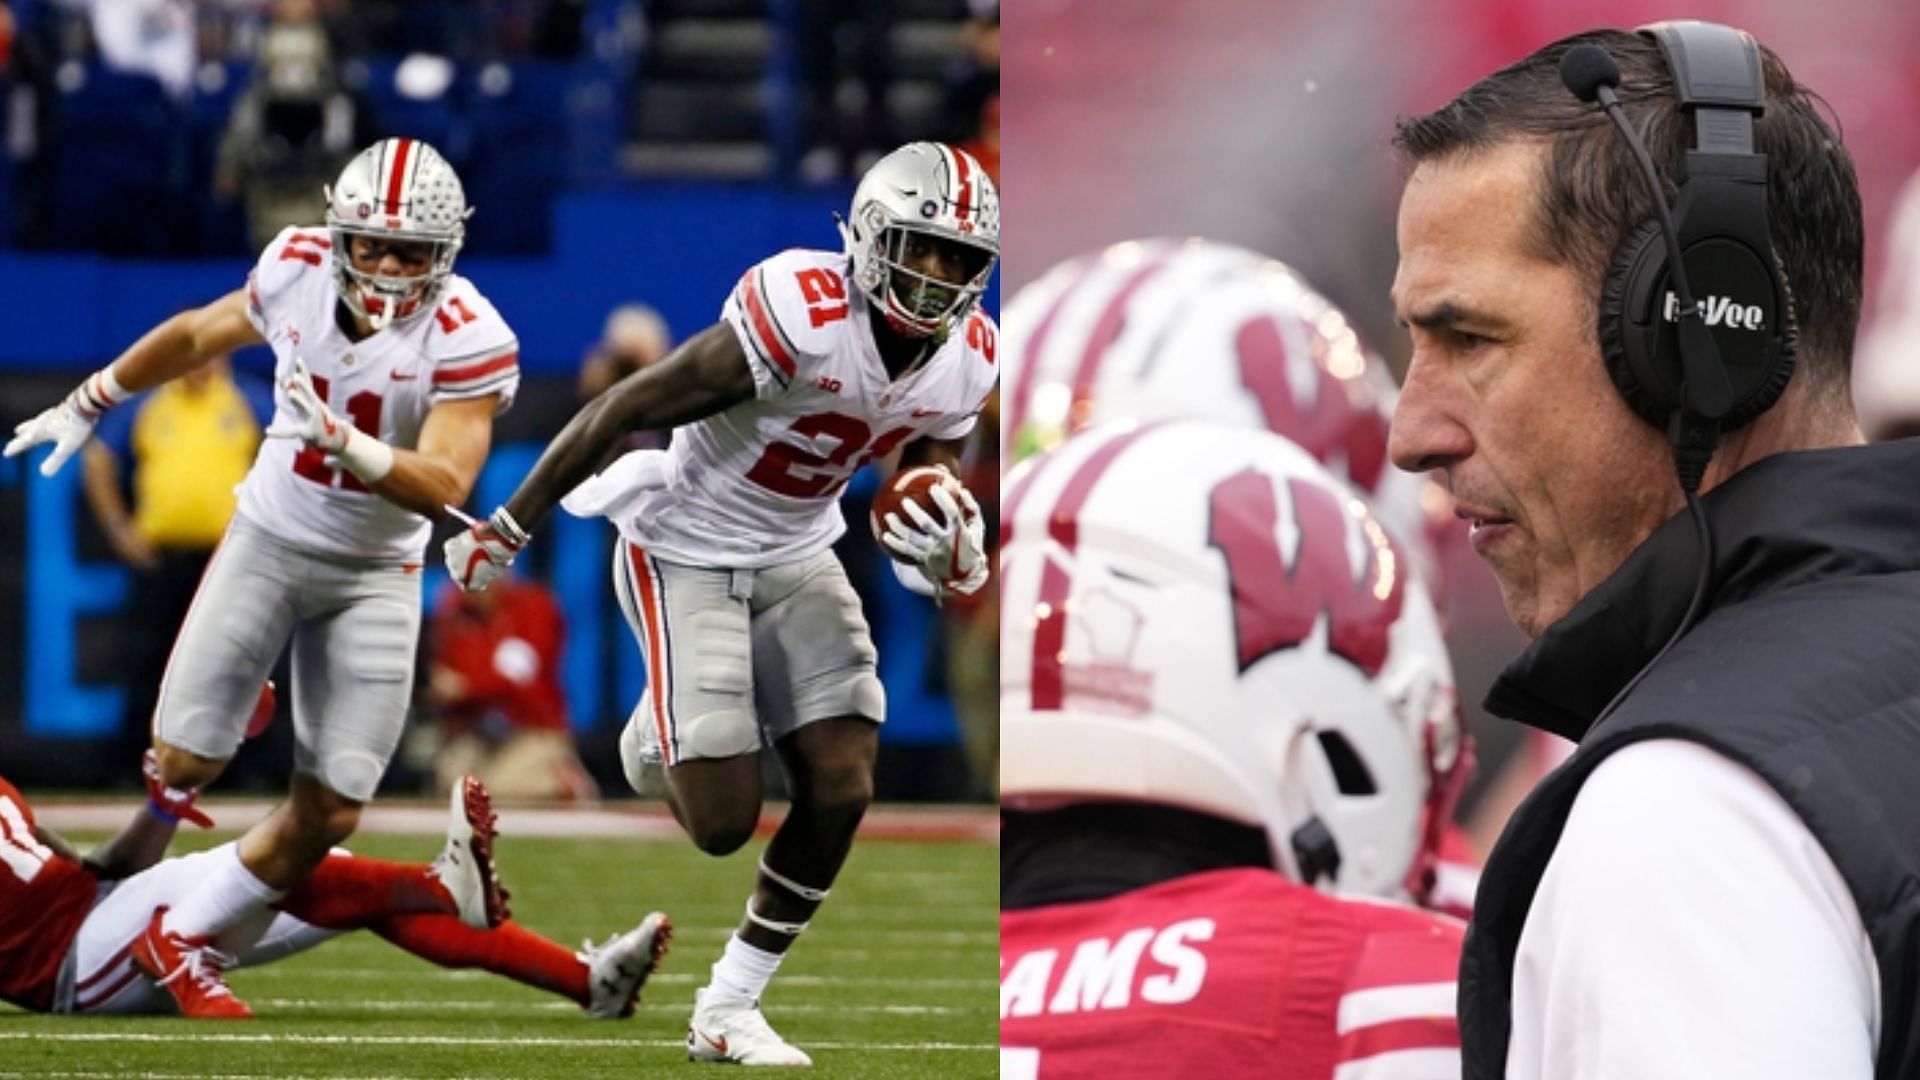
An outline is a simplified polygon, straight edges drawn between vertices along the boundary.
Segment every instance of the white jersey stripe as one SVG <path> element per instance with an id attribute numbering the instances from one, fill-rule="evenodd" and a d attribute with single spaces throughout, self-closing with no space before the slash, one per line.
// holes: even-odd
<path id="1" fill-rule="evenodd" d="M 504 343 L 489 347 L 473 353 L 446 358 L 436 362 L 437 368 L 442 371 L 485 362 L 509 354 L 517 354 L 519 347 L 518 339 L 511 339 Z"/>
<path id="2" fill-rule="evenodd" d="M 1350 992 L 1341 997 L 1336 1030 L 1343 1035 L 1365 1027 L 1402 1020 L 1439 1017 L 1450 1018 L 1455 1014 L 1457 995 L 1456 982 L 1442 982 L 1388 986 Z"/>
<path id="3" fill-rule="evenodd" d="M 436 385 L 432 392 L 432 401 L 457 399 L 480 396 L 490 393 L 502 392 L 513 385 L 519 376 L 517 371 L 509 370 L 496 376 L 485 379 L 462 383 Z"/>
<path id="4" fill-rule="evenodd" d="M 1458 1080 L 1462 1072 L 1461 1052 L 1454 1048 L 1418 1048 L 1390 1051 L 1365 1058 L 1341 1063 L 1334 1070 L 1332 1080 Z"/>

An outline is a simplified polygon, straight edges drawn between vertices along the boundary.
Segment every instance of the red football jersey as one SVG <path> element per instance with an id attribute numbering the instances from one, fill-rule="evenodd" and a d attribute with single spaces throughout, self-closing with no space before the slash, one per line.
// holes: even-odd
<path id="1" fill-rule="evenodd" d="M 63 959 L 93 905 L 98 881 L 82 864 L 59 855 L 34 838 L 32 809 L 14 786 L 0 776 L 0 999 L 29 1010 L 46 1011 L 52 1007 L 55 984 Z"/>
<path id="2" fill-rule="evenodd" d="M 1231 870 L 1194 875 L 1101 901 L 1005 913 L 1001 920 L 1001 1032 L 1003 1080 L 1054 1080 L 1188 1077 L 1211 1080 L 1248 1075 L 1279 1080 L 1457 1080 L 1461 1070 L 1454 990 L 1464 926 L 1455 920 L 1399 905 L 1332 897 L 1261 870 Z"/>

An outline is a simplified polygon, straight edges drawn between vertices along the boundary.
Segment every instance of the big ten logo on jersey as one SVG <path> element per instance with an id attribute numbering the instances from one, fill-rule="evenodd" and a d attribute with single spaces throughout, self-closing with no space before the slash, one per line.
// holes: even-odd
<path id="1" fill-rule="evenodd" d="M 1224 557 L 1233 603 L 1239 670 L 1243 673 L 1266 655 L 1304 643 L 1322 617 L 1326 617 L 1328 649 L 1354 663 L 1371 677 L 1378 674 L 1388 658 L 1391 627 L 1398 618 L 1404 599 L 1404 564 L 1386 531 L 1357 499 L 1312 482 L 1294 479 L 1285 482 L 1292 519 L 1289 534 L 1298 538 L 1290 563 L 1279 542 L 1280 509 L 1275 476 L 1251 467 L 1225 478 L 1209 495 L 1209 541 Z M 1359 533 L 1361 557 L 1356 564 L 1350 554 L 1352 529 Z"/>
<path id="2" fill-rule="evenodd" d="M 381 438 L 381 427 L 384 402 L 382 395 L 369 391 L 354 393 L 343 402 L 332 401 L 330 379 L 314 374 L 311 378 L 316 393 L 325 404 L 337 414 L 344 413 L 357 429 L 377 439 Z M 352 492 L 366 493 L 370 490 L 356 475 L 328 465 L 324 451 L 316 447 L 303 444 L 293 459 L 292 468 L 297 475 L 321 486 Z"/>
<path id="3" fill-rule="evenodd" d="M 867 462 L 887 455 L 916 432 L 912 427 L 893 428 L 874 439 L 869 425 L 863 419 L 830 412 L 800 417 L 787 429 L 789 434 L 808 441 L 814 448 L 822 448 L 822 439 L 832 447 L 824 454 L 784 441 L 772 441 L 747 474 L 747 480 L 767 490 L 797 498 L 832 497 Z"/>
<path id="4" fill-rule="evenodd" d="M 1210 964 L 1201 946 L 1215 938 L 1215 921 L 1202 917 L 1183 920 L 1164 927 L 1140 927 L 1114 938 L 1097 937 L 1081 940 L 1062 964 L 1062 949 L 1038 949 L 1016 957 L 1010 965 L 1003 957 L 1000 996 L 1000 1019 L 1127 1009 L 1137 1004 L 1161 1007 L 1191 1002 L 1203 988 Z"/>
<path id="5" fill-rule="evenodd" d="M 839 273 L 825 268 L 810 268 L 796 273 L 796 279 L 807 305 L 807 311 L 811 326 L 816 329 L 847 318 L 849 310 L 845 281 Z"/>

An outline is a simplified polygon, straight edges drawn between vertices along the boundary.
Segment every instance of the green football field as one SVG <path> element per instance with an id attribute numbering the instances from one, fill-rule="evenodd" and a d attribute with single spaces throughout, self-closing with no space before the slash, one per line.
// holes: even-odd
<path id="1" fill-rule="evenodd" d="M 592 1021 L 573 1003 L 483 972 L 443 971 L 367 933 L 350 934 L 283 962 L 233 973 L 230 985 L 258 1014 L 253 1022 L 217 1023 L 165 1018 L 99 1019 L 32 1015 L 0 1005 L 0 1077 L 258 1078 L 613 1077 L 737 1075 L 730 1068 L 688 1064 L 683 1046 L 692 997 L 742 911 L 761 842 L 726 860 L 710 859 L 685 842 L 505 837 L 496 852 L 516 921 L 573 947 L 630 927 L 653 908 L 668 911 L 676 927 L 672 951 L 645 991 L 637 1016 L 621 1021 Z M 813 1075 L 851 1078 L 996 1077 L 997 847 L 977 841 L 916 842 L 863 838 L 825 906 L 787 959 L 762 1004 L 776 1029 L 815 1058 Z M 429 861 L 440 846 L 433 836 L 362 835 L 351 844 L 358 853 L 397 860 Z M 183 834 L 180 851 L 213 842 Z M 82 850 L 98 836 L 73 836 Z"/>

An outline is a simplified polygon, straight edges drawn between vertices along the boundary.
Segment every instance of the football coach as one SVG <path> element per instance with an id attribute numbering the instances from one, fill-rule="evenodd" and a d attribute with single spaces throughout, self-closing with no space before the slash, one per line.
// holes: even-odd
<path id="1" fill-rule="evenodd" d="M 1687 21 L 1565 38 L 1483 79 L 1433 114 L 1401 121 L 1394 141 L 1411 168 L 1399 210 L 1395 313 L 1412 334 L 1413 358 L 1392 428 L 1391 455 L 1402 469 L 1440 469 L 1514 620 L 1533 640 L 1488 694 L 1489 711 L 1578 740 L 1578 749 L 1516 812 L 1487 862 L 1463 959 L 1459 998 L 1467 1077 L 1524 1080 L 1920 1078 L 1920 441 L 1865 447 L 1852 409 L 1848 372 L 1862 293 L 1862 220 L 1855 171 L 1838 138 L 1778 57 L 1741 31 Z"/>

